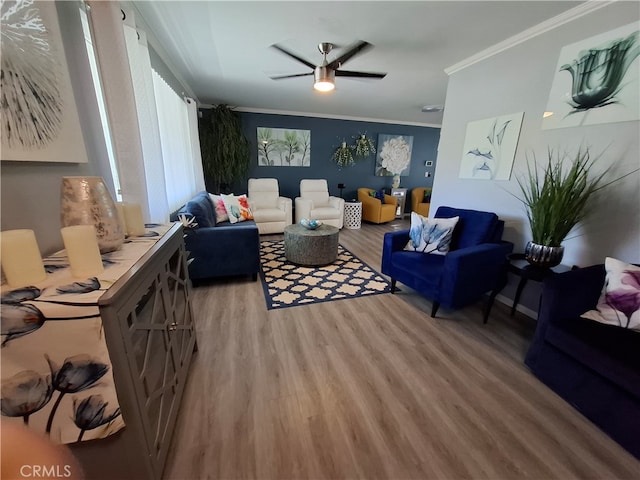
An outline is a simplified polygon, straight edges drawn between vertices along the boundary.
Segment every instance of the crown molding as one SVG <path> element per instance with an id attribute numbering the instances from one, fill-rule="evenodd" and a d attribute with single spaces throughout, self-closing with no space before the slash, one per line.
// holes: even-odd
<path id="1" fill-rule="evenodd" d="M 570 22 L 580 17 L 592 13 L 619 0 L 589 0 L 584 3 L 570 9 L 558 15 L 492 46 L 475 54 L 468 58 L 448 67 L 444 70 L 447 75 L 451 75 L 463 69 L 493 56 L 531 39 Z"/>
<path id="2" fill-rule="evenodd" d="M 307 112 L 302 112 L 267 109 L 244 107 L 235 107 L 234 110 L 240 112 L 264 114 L 284 115 L 305 117 L 320 118 L 344 120 L 377 123 L 403 125 L 436 128 L 440 129 L 442 125 L 430 123 L 416 122 L 374 118 L 339 115 L 328 114 Z M 207 104 L 201 104 L 199 108 L 213 108 L 213 105 Z"/>

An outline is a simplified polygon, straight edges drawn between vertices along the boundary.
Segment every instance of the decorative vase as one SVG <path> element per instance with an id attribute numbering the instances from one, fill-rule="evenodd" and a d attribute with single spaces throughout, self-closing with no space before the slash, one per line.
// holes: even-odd
<path id="1" fill-rule="evenodd" d="M 395 174 L 393 177 L 392 188 L 399 188 L 400 184 L 400 176 L 399 174 Z"/>
<path id="2" fill-rule="evenodd" d="M 525 247 L 525 257 L 528 262 L 536 267 L 549 268 L 559 265 L 562 260 L 564 252 L 564 247 L 562 246 L 555 247 L 538 244 L 530 240 Z"/>
<path id="3" fill-rule="evenodd" d="M 98 244 L 101 254 L 119 249 L 124 241 L 124 233 L 121 227 L 115 204 L 101 177 L 63 177 L 61 188 L 61 223 L 63 227 L 78 225 L 94 225 L 96 229 Z"/>

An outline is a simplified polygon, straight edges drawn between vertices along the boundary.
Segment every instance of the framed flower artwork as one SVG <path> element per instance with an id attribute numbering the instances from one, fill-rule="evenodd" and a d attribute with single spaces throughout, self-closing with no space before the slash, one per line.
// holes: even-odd
<path id="1" fill-rule="evenodd" d="M 23 161 L 87 163 L 87 155 L 67 65 L 55 3 L 19 0 L 2 5 L 2 28 L 1 65 L 3 74 L 0 84 L 3 100 L 1 106 L 2 160 Z"/>
<path id="2" fill-rule="evenodd" d="M 637 22 L 564 46 L 560 52 L 542 124 L 542 130 L 598 124 L 629 121 L 637 121 L 640 117 L 640 33 Z"/>
<path id="3" fill-rule="evenodd" d="M 375 176 L 397 176 L 395 175 L 405 176 L 409 175 L 411 162 L 413 140 L 413 136 L 402 135 L 378 134 L 378 145 L 375 168 Z"/>

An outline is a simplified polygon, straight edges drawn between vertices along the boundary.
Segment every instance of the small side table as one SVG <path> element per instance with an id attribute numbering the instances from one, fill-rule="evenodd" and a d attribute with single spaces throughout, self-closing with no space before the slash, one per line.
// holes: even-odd
<path id="1" fill-rule="evenodd" d="M 344 203 L 344 227 L 348 229 L 361 229 L 362 209 L 362 203 L 358 201 L 348 201 Z"/>
<path id="2" fill-rule="evenodd" d="M 550 268 L 543 268 L 534 266 L 527 261 L 524 253 L 514 253 L 507 256 L 508 264 L 507 271 L 520 277 L 510 315 L 513 316 L 515 312 L 523 290 L 529 280 L 540 282 L 544 281 L 547 277 L 568 271 L 573 268 L 565 265 L 560 265 Z"/>
<path id="3" fill-rule="evenodd" d="M 391 188 L 391 195 L 397 198 L 398 202 L 396 212 L 396 218 L 404 219 L 405 213 L 405 207 L 407 192 L 407 188 Z"/>

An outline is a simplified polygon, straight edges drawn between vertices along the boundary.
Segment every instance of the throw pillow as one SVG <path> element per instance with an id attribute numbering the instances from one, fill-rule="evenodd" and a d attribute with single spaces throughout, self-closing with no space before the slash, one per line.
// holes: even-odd
<path id="1" fill-rule="evenodd" d="M 370 196 L 380 200 L 382 202 L 384 202 L 385 197 L 384 196 L 384 191 L 385 190 L 381 189 L 377 191 L 373 190 L 372 189 L 369 193 Z"/>
<path id="2" fill-rule="evenodd" d="M 606 278 L 603 290 L 595 310 L 584 313 L 581 317 L 603 323 L 640 331 L 640 267 L 607 257 L 605 261 Z"/>
<path id="3" fill-rule="evenodd" d="M 223 194 L 222 197 L 228 216 L 228 218 L 231 224 L 248 220 L 253 220 L 253 216 L 249 206 L 247 196 L 243 194 L 237 197 L 232 194 L 227 196 Z"/>
<path id="4" fill-rule="evenodd" d="M 444 255 L 449 251 L 452 237 L 453 231 L 459 219 L 458 216 L 450 218 L 436 218 L 432 219 L 423 217 L 415 212 L 411 212 L 411 218 L 410 239 L 404 250 L 426 253 L 431 253 Z"/>
<path id="5" fill-rule="evenodd" d="M 240 205 L 240 214 L 243 220 L 253 220 L 254 218 L 251 210 L 249 205 L 249 201 L 247 196 L 248 195 L 244 194 L 237 197 Z"/>
<path id="6" fill-rule="evenodd" d="M 213 202 L 215 213 L 216 219 L 216 223 L 224 222 L 225 221 L 229 221 L 229 219 L 225 205 L 221 195 L 209 194 L 212 204 Z"/>
<path id="7" fill-rule="evenodd" d="M 431 190 L 429 189 L 424 191 L 423 199 L 421 203 L 430 203 L 431 201 Z"/>

